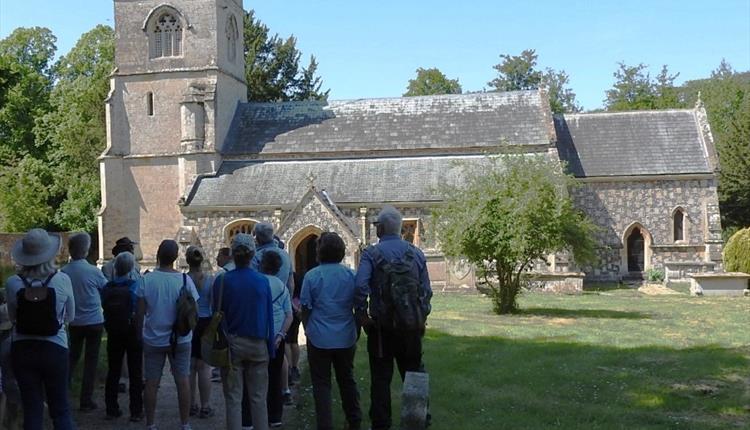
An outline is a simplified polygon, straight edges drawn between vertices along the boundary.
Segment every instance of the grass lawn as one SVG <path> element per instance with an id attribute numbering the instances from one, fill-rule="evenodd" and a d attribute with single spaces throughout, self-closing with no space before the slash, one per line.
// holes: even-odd
<path id="1" fill-rule="evenodd" d="M 512 316 L 497 316 L 492 313 L 489 299 L 478 296 L 460 295 L 438 295 L 433 300 L 433 309 L 425 342 L 425 362 L 431 377 L 431 405 L 434 429 L 713 429 L 750 428 L 750 298 L 700 298 L 685 296 L 645 296 L 635 290 L 590 291 L 580 296 L 524 295 L 520 301 L 522 314 Z M 356 361 L 356 369 L 364 415 L 369 407 L 369 375 L 365 343 L 361 339 Z M 296 428 L 314 428 L 314 414 L 311 390 L 303 388 L 296 417 L 290 417 Z M 398 422 L 400 381 L 394 381 L 394 429 Z M 343 425 L 342 412 L 336 399 L 337 427 Z M 305 376 L 303 387 L 309 384 L 309 376 Z"/>

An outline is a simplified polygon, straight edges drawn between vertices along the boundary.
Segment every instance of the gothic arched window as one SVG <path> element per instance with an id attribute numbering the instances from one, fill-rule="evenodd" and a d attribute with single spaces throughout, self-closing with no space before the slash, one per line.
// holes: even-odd
<path id="1" fill-rule="evenodd" d="M 684 211 L 680 208 L 679 208 L 674 211 L 673 216 L 673 240 L 676 242 L 685 240 L 685 215 Z"/>
<path id="2" fill-rule="evenodd" d="M 238 220 L 231 223 L 225 227 L 225 238 L 227 246 L 231 245 L 232 240 L 237 234 L 241 233 L 248 234 L 252 234 L 253 228 L 257 221 L 244 219 L 245 220 Z"/>
<path id="3" fill-rule="evenodd" d="M 160 15 L 153 24 L 150 36 L 150 53 L 151 58 L 174 57 L 182 55 L 182 25 L 180 19 L 172 13 L 167 12 Z"/>
<path id="4" fill-rule="evenodd" d="M 229 61 L 234 63 L 236 61 L 237 51 L 237 42 L 239 35 L 236 18 L 232 14 L 228 20 L 226 28 L 227 49 L 228 57 Z"/>

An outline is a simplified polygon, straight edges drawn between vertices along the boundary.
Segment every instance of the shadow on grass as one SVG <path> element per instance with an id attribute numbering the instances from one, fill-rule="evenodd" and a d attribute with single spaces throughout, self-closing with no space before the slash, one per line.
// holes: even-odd
<path id="1" fill-rule="evenodd" d="M 622 319 L 650 319 L 651 315 L 639 312 L 621 311 L 601 309 L 576 309 L 554 308 L 525 308 L 518 310 L 517 314 L 525 316 L 539 316 L 565 318 L 599 318 Z"/>
<path id="2" fill-rule="evenodd" d="M 568 429 L 716 429 L 749 428 L 750 422 L 750 363 L 746 352 L 718 347 L 701 347 L 682 350 L 658 347 L 628 349 L 575 343 L 478 337 L 457 337 L 434 331 L 429 333 L 425 345 L 425 361 L 431 376 L 431 405 L 436 429 L 466 428 L 519 429 L 563 428 Z M 366 375 L 364 368 L 358 363 L 359 375 Z"/>

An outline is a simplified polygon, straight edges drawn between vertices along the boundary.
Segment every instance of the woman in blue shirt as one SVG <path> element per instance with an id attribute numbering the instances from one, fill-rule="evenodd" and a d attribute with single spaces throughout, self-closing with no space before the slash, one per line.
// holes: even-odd
<path id="1" fill-rule="evenodd" d="M 349 430 L 360 429 L 361 411 L 359 403 L 359 396 L 353 373 L 353 362 L 356 349 L 357 333 L 353 310 L 355 287 L 355 276 L 353 271 L 341 264 L 346 251 L 344 241 L 335 233 L 325 232 L 318 239 L 317 253 L 320 265 L 308 272 L 304 277 L 300 300 L 302 308 L 302 318 L 308 343 L 308 359 L 313 387 L 318 430 L 333 430 L 331 388 L 331 366 L 334 369 Z"/>

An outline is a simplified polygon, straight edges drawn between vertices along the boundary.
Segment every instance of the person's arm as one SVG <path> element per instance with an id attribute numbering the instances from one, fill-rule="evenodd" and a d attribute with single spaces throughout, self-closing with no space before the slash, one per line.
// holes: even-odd
<path id="1" fill-rule="evenodd" d="M 64 315 L 65 313 L 64 322 L 68 323 L 75 318 L 75 302 L 72 284 L 69 277 L 66 275 L 64 275 L 64 289 L 67 297 L 65 302 L 64 309 Z"/>
<path id="2" fill-rule="evenodd" d="M 311 277 L 309 273 L 304 276 L 300 296 L 300 313 L 299 317 L 304 327 L 307 327 L 311 311 L 313 307 L 313 298 Z"/>
<path id="3" fill-rule="evenodd" d="M 427 268 L 426 258 L 421 250 L 419 250 L 417 258 L 418 258 L 418 266 L 420 273 L 420 284 L 421 288 L 420 293 L 420 301 L 422 305 L 425 317 L 431 313 L 431 299 L 433 294 L 430 283 L 429 274 Z"/>
<path id="4" fill-rule="evenodd" d="M 285 317 L 284 321 L 282 325 L 282 332 L 286 335 L 293 320 L 293 315 L 290 297 L 288 293 L 283 297 L 283 306 L 285 313 Z"/>
<path id="5" fill-rule="evenodd" d="M 138 281 L 138 285 L 136 289 L 136 294 L 138 298 L 137 303 L 135 318 L 135 322 L 136 334 L 138 340 L 142 340 L 142 333 L 145 315 L 146 311 L 145 290 L 145 278 L 142 278 Z"/>
<path id="6" fill-rule="evenodd" d="M 13 277 L 7 279 L 4 285 L 5 286 L 6 298 L 9 320 L 15 323 L 16 319 L 17 299 L 16 295 L 17 291 L 14 287 L 12 287 L 10 281 Z"/>
<path id="7" fill-rule="evenodd" d="M 354 308 L 358 311 L 367 311 L 367 300 L 370 293 L 370 283 L 372 275 L 373 267 L 372 259 L 366 249 L 362 254 L 356 275 L 355 280 Z"/>

